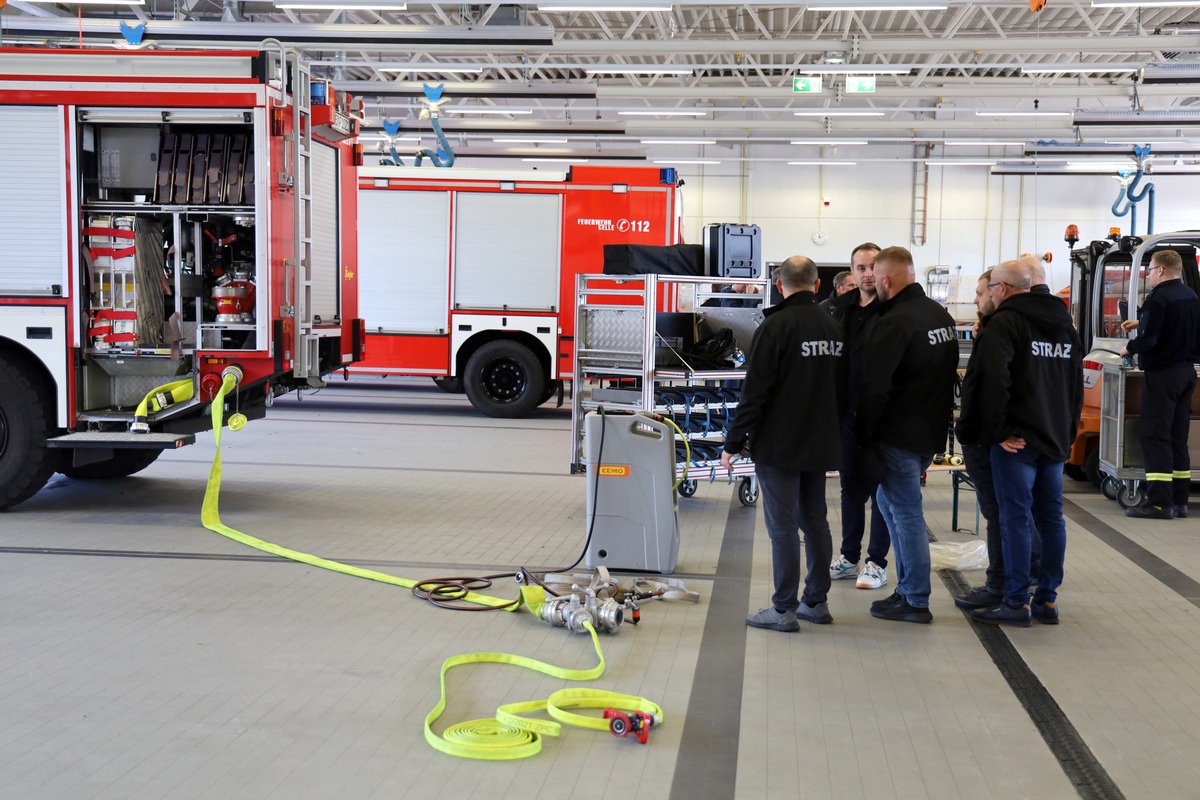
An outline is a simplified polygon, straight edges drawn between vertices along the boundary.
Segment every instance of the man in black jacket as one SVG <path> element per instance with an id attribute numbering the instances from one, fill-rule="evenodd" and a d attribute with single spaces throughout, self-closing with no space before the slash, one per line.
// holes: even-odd
<path id="1" fill-rule="evenodd" d="M 1182 260 L 1177 252 L 1163 249 L 1151 258 L 1148 273 L 1152 289 L 1140 311 L 1139 320 L 1121 323 L 1124 330 L 1137 329 L 1138 335 L 1122 348 L 1121 355 L 1137 354 L 1144 377 L 1139 426 L 1147 483 L 1146 499 L 1137 506 L 1126 509 L 1127 516 L 1150 519 L 1169 519 L 1186 516 L 1191 477 L 1188 439 L 1191 402 L 1196 382 L 1195 364 L 1200 358 L 1200 303 L 1195 292 L 1182 282 Z"/>
<path id="2" fill-rule="evenodd" d="M 847 385 L 847 410 L 841 426 L 842 466 L 840 472 L 841 544 L 839 553 L 829 565 L 832 579 L 855 578 L 857 589 L 877 589 L 887 584 L 887 556 L 891 546 L 889 530 L 875 498 L 879 480 L 858 468 L 860 449 L 855 437 L 855 422 L 861 389 L 864 347 L 871 325 L 877 316 L 878 303 L 873 261 L 881 248 L 872 242 L 866 242 L 853 249 L 851 256 L 851 275 L 855 288 L 832 300 L 830 312 L 842 325 L 846 343 Z M 865 508 L 869 499 L 872 508 L 866 562 L 859 570 L 864 534 L 867 526 Z"/>
<path id="3" fill-rule="evenodd" d="M 818 284 L 816 264 L 803 256 L 792 256 L 777 269 L 776 280 L 784 302 L 764 310 L 764 321 L 754 334 L 744 385 L 735 420 L 727 436 L 721 461 L 726 470 L 749 443 L 762 493 L 765 522 L 771 539 L 775 589 L 771 606 L 747 617 L 749 626 L 790 632 L 799 630 L 798 617 L 821 625 L 832 622 L 827 603 L 832 542 L 826 515 L 825 472 L 839 467 L 838 422 L 843 406 L 843 343 L 839 325 L 817 306 L 815 291 Z M 807 571 L 803 596 L 799 594 L 801 553 L 798 530 L 803 530 Z"/>
<path id="4" fill-rule="evenodd" d="M 871 605 L 871 615 L 884 619 L 922 623 L 933 621 L 928 607 L 930 590 L 930 556 L 922 503 L 920 477 L 931 462 L 933 454 L 946 448 L 958 361 L 958 345 L 953 317 L 939 304 L 926 296 L 916 280 L 911 253 L 902 247 L 889 247 L 879 252 L 873 262 L 880 310 L 866 345 L 856 433 L 868 459 L 881 462 L 881 476 L 877 499 L 895 544 L 897 581 L 894 594 Z"/>
<path id="5" fill-rule="evenodd" d="M 1079 341 L 1064 303 L 1053 295 L 1030 292 L 1029 269 L 1016 260 L 998 265 L 987 287 L 997 309 L 976 345 L 977 355 L 963 385 L 959 433 L 963 441 L 990 446 L 993 481 L 1001 518 L 1001 541 L 1005 568 L 1004 603 L 971 612 L 973 620 L 1029 627 L 1032 615 L 1049 624 L 1058 622 L 1057 591 L 1062 582 L 1065 547 L 1065 525 L 1062 513 L 1062 473 L 1078 424 L 1083 400 L 1082 359 Z M 1029 593 L 1031 536 L 1040 534 L 1042 547 L 1041 569 L 1031 607 Z"/>

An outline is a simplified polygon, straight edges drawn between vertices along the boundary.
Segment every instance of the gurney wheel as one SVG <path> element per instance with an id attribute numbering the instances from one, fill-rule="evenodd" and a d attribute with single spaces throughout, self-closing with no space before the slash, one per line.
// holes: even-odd
<path id="1" fill-rule="evenodd" d="M 1117 502 L 1121 507 L 1126 509 L 1140 504 L 1145 498 L 1145 493 L 1140 481 L 1132 480 L 1127 480 L 1122 482 L 1116 497 Z"/>
<path id="2" fill-rule="evenodd" d="M 753 479 L 747 477 L 742 479 L 739 485 L 738 492 L 739 501 L 745 506 L 751 506 L 755 504 L 758 498 L 759 494 L 758 488 Z"/>
<path id="3" fill-rule="evenodd" d="M 1105 476 L 1102 481 L 1100 488 L 1103 495 L 1110 500 L 1116 500 L 1121 485 L 1121 481 L 1111 476 Z"/>
<path id="4" fill-rule="evenodd" d="M 679 484 L 678 491 L 679 495 L 686 498 L 691 497 L 696 493 L 698 484 L 697 480 L 691 479 L 686 479 Z"/>

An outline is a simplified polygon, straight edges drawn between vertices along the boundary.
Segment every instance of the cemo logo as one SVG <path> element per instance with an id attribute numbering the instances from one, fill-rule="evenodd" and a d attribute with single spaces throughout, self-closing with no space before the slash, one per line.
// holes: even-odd
<path id="1" fill-rule="evenodd" d="M 601 464 L 599 468 L 599 475 L 607 477 L 630 477 L 630 467 L 627 465 L 605 465 Z"/>

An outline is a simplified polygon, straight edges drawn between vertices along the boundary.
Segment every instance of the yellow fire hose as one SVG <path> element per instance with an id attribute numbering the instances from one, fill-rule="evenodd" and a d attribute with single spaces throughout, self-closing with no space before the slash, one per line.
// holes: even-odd
<path id="1" fill-rule="evenodd" d="M 511 760 L 532 756 L 541 750 L 541 735 L 559 735 L 562 723 L 597 730 L 609 730 L 609 723 L 600 718 L 573 713 L 567 709 L 610 707 L 653 714 L 658 725 L 664 714 L 659 706 L 646 699 L 603 690 L 583 689 L 560 690 L 544 700 L 506 704 L 498 707 L 495 718 L 463 722 L 452 726 L 439 736 L 431 727 L 445 710 L 446 698 L 445 675 L 451 668 L 462 665 L 487 663 L 510 664 L 566 680 L 594 680 L 602 675 L 606 665 L 596 631 L 590 623 L 585 623 L 599 659 L 598 666 L 588 670 L 569 669 L 513 654 L 482 652 L 454 655 L 443 663 L 440 675 L 441 694 L 438 703 L 425 719 L 424 734 L 427 742 L 437 750 L 458 757 L 486 760 Z M 417 582 L 384 573 L 355 567 L 276 545 L 246 534 L 223 524 L 219 518 L 218 503 L 222 471 L 220 447 L 225 398 L 237 385 L 238 377 L 227 373 L 212 403 L 212 421 L 216 450 L 203 501 L 201 519 L 205 528 L 261 551 L 321 568 L 411 589 Z M 523 603 L 536 615 L 546 594 L 540 586 L 521 586 Z M 469 592 L 461 599 L 481 605 L 516 610 L 521 606 L 500 599 Z M 521 715 L 546 711 L 555 721 L 532 719 Z"/>

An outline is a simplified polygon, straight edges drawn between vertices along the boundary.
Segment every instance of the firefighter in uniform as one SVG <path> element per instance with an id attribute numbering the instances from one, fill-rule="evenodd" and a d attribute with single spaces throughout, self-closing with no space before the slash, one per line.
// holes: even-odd
<path id="1" fill-rule="evenodd" d="M 762 493 L 765 523 L 771 540 L 775 592 L 770 606 L 746 617 L 749 626 L 788 632 L 799 631 L 798 618 L 821 625 L 832 622 L 827 603 L 832 542 L 826 510 L 826 472 L 840 467 L 839 420 L 844 404 L 843 340 L 840 325 L 816 305 L 817 268 L 810 259 L 794 255 L 777 268 L 776 281 L 784 302 L 764 310 L 764 321 L 754 334 L 742 393 L 735 418 L 726 438 L 721 460 L 726 470 L 749 443 Z M 807 571 L 801 596 L 801 556 L 798 529 L 804 531 L 804 559 Z"/>
<path id="2" fill-rule="evenodd" d="M 1182 282 L 1182 259 L 1176 251 L 1164 250 L 1153 255 L 1147 272 L 1152 289 L 1141 309 L 1139 320 L 1121 323 L 1125 331 L 1137 329 L 1137 335 L 1120 350 L 1122 355 L 1137 354 L 1144 376 L 1139 430 L 1147 482 L 1146 497 L 1142 504 L 1126 509 L 1127 516 L 1148 519 L 1169 519 L 1186 516 L 1191 477 L 1188 447 L 1189 415 L 1196 378 L 1194 365 L 1200 357 L 1200 298 Z"/>

